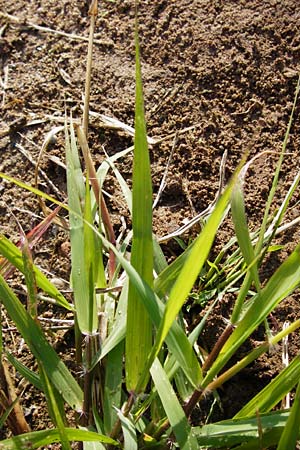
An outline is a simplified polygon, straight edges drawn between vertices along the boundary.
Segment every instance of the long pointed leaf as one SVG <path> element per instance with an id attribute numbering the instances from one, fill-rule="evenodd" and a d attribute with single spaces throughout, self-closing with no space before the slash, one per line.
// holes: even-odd
<path id="1" fill-rule="evenodd" d="M 30 316 L 0 274 L 0 297 L 9 315 L 22 335 L 25 341 L 36 358 L 43 366 L 49 378 L 58 391 L 70 406 L 78 411 L 81 411 L 83 396 L 81 389 L 67 368 L 47 341 L 41 329 Z"/>
<path id="2" fill-rule="evenodd" d="M 235 415 L 234 419 L 253 416 L 258 410 L 260 414 L 263 413 L 268 412 L 280 402 L 288 392 L 292 390 L 297 383 L 300 377 L 300 356 L 297 356 L 288 366 L 263 389 L 254 397 Z"/>
<path id="3" fill-rule="evenodd" d="M 258 326 L 274 309 L 280 301 L 281 301 L 288 295 L 293 292 L 300 283 L 300 245 L 295 250 L 282 264 L 270 279 L 267 284 L 252 301 L 252 304 L 241 321 L 226 342 L 219 355 L 207 375 L 203 381 L 203 386 L 206 386 L 217 374 L 239 347 L 251 334 Z"/>
<path id="4" fill-rule="evenodd" d="M 84 217 L 84 228 L 83 226 L 84 234 L 84 261 L 86 269 L 88 289 L 89 301 L 86 307 L 86 313 L 85 313 L 87 324 L 86 324 L 90 334 L 93 334 L 97 330 L 98 322 L 96 300 L 95 289 L 96 275 L 97 275 L 95 266 L 96 258 L 96 241 L 94 232 L 91 226 L 93 222 L 92 216 L 90 190 L 89 188 L 88 175 L 87 173 L 86 182 L 85 204 Z"/>
<path id="5" fill-rule="evenodd" d="M 124 345 L 120 342 L 108 355 L 106 361 L 106 370 L 104 390 L 103 415 L 104 427 L 105 432 L 109 434 L 113 427 L 113 426 L 117 419 L 117 410 L 115 409 L 120 409 L 121 405 L 122 383 L 122 365 Z"/>
<path id="6" fill-rule="evenodd" d="M 235 181 L 236 174 L 220 198 L 202 231 L 194 243 L 184 265 L 181 270 L 171 291 L 157 335 L 156 340 L 149 358 L 147 364 L 151 365 L 158 353 L 176 317 L 192 288 L 206 260 L 212 245 L 215 235 L 225 213 Z M 202 376 L 199 372 L 199 378 L 199 384 Z M 147 370 L 148 365 L 145 370 Z"/>
<path id="7" fill-rule="evenodd" d="M 78 323 L 80 329 L 83 334 L 91 334 L 96 332 L 97 325 L 96 310 L 91 311 L 94 305 L 93 298 L 93 287 L 90 282 L 92 273 L 92 269 L 88 261 L 86 260 L 89 253 L 90 236 L 93 231 L 88 226 L 89 220 L 84 220 L 84 208 L 87 216 L 90 205 L 87 205 L 86 193 L 83 174 L 81 168 L 73 126 L 71 121 L 70 138 L 66 127 L 65 135 L 66 139 L 67 181 L 68 197 L 68 203 L 70 210 L 69 218 L 70 224 L 71 258 L 71 264 L 72 268 L 71 277 Z"/>
<path id="8" fill-rule="evenodd" d="M 148 150 L 144 110 L 138 34 L 136 29 L 135 35 L 136 51 L 136 86 L 134 151 L 133 174 L 132 213 L 132 222 L 133 234 L 131 260 L 132 265 L 146 282 L 151 286 L 153 282 L 153 253 L 152 230 L 152 189 L 149 154 Z M 149 378 L 149 374 L 145 374 L 143 381 L 141 376 L 152 346 L 152 324 L 146 309 L 139 298 L 139 294 L 131 280 L 129 286 L 127 313 L 126 354 L 126 383 L 128 391 L 135 391 L 139 382 L 139 389 L 143 391 Z"/>
<path id="9" fill-rule="evenodd" d="M 57 429 L 49 429 L 45 430 L 28 433 L 4 440 L 0 442 L 0 450 L 17 450 L 29 448 L 32 449 L 44 448 L 48 445 L 60 441 L 60 436 Z M 93 432 L 68 428 L 64 429 L 69 440 L 79 442 L 90 441 L 101 442 L 115 446 L 119 446 L 119 443 L 108 437 Z"/>
<path id="10" fill-rule="evenodd" d="M 43 386 L 40 379 L 39 375 L 29 369 L 19 361 L 10 353 L 6 352 L 6 356 L 9 361 L 22 376 L 34 386 L 39 390 L 43 390 Z"/>
<path id="11" fill-rule="evenodd" d="M 129 418 L 124 416 L 121 411 L 118 411 L 118 416 L 121 422 L 122 429 L 124 437 L 124 450 L 137 450 L 138 448 L 137 443 L 137 439 L 135 427 L 133 423 Z"/>
<path id="12" fill-rule="evenodd" d="M 300 418 L 300 383 L 299 381 L 297 388 L 295 397 L 293 405 L 291 409 L 290 414 L 285 427 L 282 434 L 278 445 L 277 450 L 283 450 L 292 449 L 296 448 L 297 441 L 299 436 Z"/>
<path id="13" fill-rule="evenodd" d="M 181 450 L 197 449 L 197 441 L 191 432 L 191 428 L 183 410 L 171 385 L 165 372 L 157 358 L 156 358 L 151 368 L 151 375 L 170 423 Z"/>
<path id="14" fill-rule="evenodd" d="M 35 275 L 36 282 L 39 288 L 43 290 L 47 295 L 56 300 L 59 305 L 71 311 L 72 307 L 68 302 L 55 286 L 54 284 L 50 282 L 44 274 L 34 265 L 33 268 Z M 0 234 L 0 253 L 8 260 L 19 270 L 24 274 L 25 272 L 24 267 L 24 263 L 21 250 L 17 247 L 4 236 Z"/>
<path id="15" fill-rule="evenodd" d="M 213 424 L 206 425 L 202 427 L 194 427 L 193 431 L 197 438 L 199 448 L 211 448 L 215 449 L 220 448 L 224 448 L 244 449 L 244 448 L 256 450 L 260 449 L 258 426 L 258 418 L 256 416 L 249 418 L 245 418 L 237 420 L 229 420 L 223 421 Z M 274 445 L 277 441 L 285 426 L 290 413 L 287 411 L 279 411 L 266 414 L 260 416 L 260 421 L 263 432 L 262 442 L 264 446 L 266 442 Z M 241 447 L 235 446 L 242 443 Z M 267 445 L 262 448 L 268 448 Z M 247 444 L 249 441 L 249 447 Z"/>
<path id="16" fill-rule="evenodd" d="M 44 369 L 40 363 L 39 365 L 39 370 L 42 383 L 43 383 L 44 391 L 47 401 L 47 406 L 51 417 L 54 423 L 57 427 L 59 432 L 62 448 L 62 450 L 72 450 L 65 430 L 65 418 L 64 405 L 61 398 L 55 390 L 49 381 L 49 379 Z"/>
<path id="17" fill-rule="evenodd" d="M 231 206 L 232 216 L 235 228 L 235 231 L 242 254 L 247 265 L 249 266 L 251 265 L 250 269 L 249 269 L 256 288 L 258 292 L 260 289 L 260 282 L 257 268 L 257 264 L 251 264 L 255 258 L 254 251 L 251 241 L 249 229 L 248 228 L 245 210 L 244 199 L 242 189 L 240 182 L 238 182 L 234 188 L 232 193 L 231 202 Z"/>
<path id="18" fill-rule="evenodd" d="M 198 386 L 201 379 L 201 371 L 200 366 L 192 346 L 183 330 L 175 320 L 172 325 L 169 333 L 166 338 L 166 342 L 171 352 L 194 387 Z M 154 326 L 158 328 L 163 316 L 163 312 L 165 307 L 164 303 L 157 297 L 153 291 L 124 257 L 121 253 L 116 250 L 104 237 L 99 235 L 103 241 L 104 245 L 112 249 L 121 264 L 126 271 L 130 280 L 135 286 L 139 294 L 140 301 L 144 304 Z M 103 347 L 103 353 L 107 354 L 107 352 L 117 344 L 122 338 L 116 329 L 116 334 L 112 340 L 110 335 L 105 343 L 105 353 Z M 92 367 L 104 356 L 100 351 L 93 361 Z"/>

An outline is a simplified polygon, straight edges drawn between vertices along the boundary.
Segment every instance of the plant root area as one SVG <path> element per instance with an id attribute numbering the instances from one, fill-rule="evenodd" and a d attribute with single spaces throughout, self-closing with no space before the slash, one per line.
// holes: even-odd
<path id="1" fill-rule="evenodd" d="M 248 160 L 259 154 L 247 172 L 244 186 L 249 227 L 252 232 L 259 229 L 291 112 L 300 68 L 300 13 L 298 0 L 160 0 L 145 1 L 139 4 L 139 27 L 147 132 L 152 141 L 150 148 L 154 198 L 157 194 L 167 167 L 166 183 L 153 214 L 154 233 L 160 238 L 172 233 L 208 207 L 218 192 L 222 156 L 227 154 L 223 173 L 227 181 L 246 153 Z M 56 128 L 64 124 L 65 113 L 81 120 L 82 113 L 89 28 L 88 3 L 77 0 L 8 1 L 0 0 L 0 171 L 34 186 L 36 166 L 38 162 L 38 188 L 60 200 L 66 200 L 66 181 L 64 147 L 64 133 Z M 114 155 L 132 145 L 132 137 L 125 126 L 134 127 L 135 75 L 134 2 L 126 0 L 100 1 L 96 24 L 90 102 L 89 145 L 97 168 L 107 155 Z M 282 345 L 280 344 L 228 382 L 218 391 L 219 403 L 213 410 L 209 420 L 213 421 L 230 418 L 282 370 Z M 20 239 L 20 226 L 28 233 L 44 218 L 39 199 L 8 181 L 0 180 L 0 232 L 16 242 Z M 57 224 L 53 224 L 34 248 L 34 261 L 64 288 L 69 285 L 70 251 L 67 231 Z M 299 168 L 300 150 L 300 119 L 297 105 L 272 211 L 279 207 Z M 16 392 L 21 395 L 26 420 L 32 430 L 44 429 L 51 423 L 42 397 L 9 366 Z M 220 300 L 209 317 L 198 344 L 207 350 L 211 349 L 226 325 L 236 293 L 232 292 Z M 299 225 L 295 224 L 277 237 L 278 251 L 268 253 L 260 272 L 261 282 L 265 283 L 299 242 Z M 108 195 L 107 202 L 117 236 L 130 225 L 130 217 L 119 186 L 110 171 L 103 186 Z M 26 348 L 3 310 L 3 335 L 5 347 L 31 369 L 36 369 Z M 285 322 L 299 318 L 299 295 L 297 291 L 278 306 L 269 321 L 272 332 L 280 330 Z M 67 365 L 75 371 L 72 331 L 49 332 L 49 336 Z M 230 214 L 220 228 L 210 257 L 211 261 L 234 234 Z M 189 299 L 185 309 L 186 324 L 190 328 L 202 318 L 212 299 L 205 306 Z M 130 186 L 132 172 L 132 152 L 115 162 L 117 167 Z M 193 414 L 193 424 L 205 423 L 213 400 L 207 397 Z M 265 339 L 264 328 L 260 327 L 239 351 L 238 358 Z M 169 261 L 182 251 L 177 241 L 168 238 L 161 245 Z M 299 217 L 298 190 L 284 218 L 285 224 Z M 299 352 L 299 339 L 296 333 L 289 337 L 288 351 L 290 360 Z M 41 302 L 38 313 L 47 320 L 58 316 L 56 309 Z M 9 281 L 25 301 L 24 280 L 15 274 Z M 199 223 L 180 236 L 181 245 L 195 237 L 201 228 Z M 107 118 L 121 121 L 117 128 Z M 2 438 L 9 435 L 9 428 L 3 428 Z M 68 315 L 62 310 L 58 317 L 67 319 Z"/>

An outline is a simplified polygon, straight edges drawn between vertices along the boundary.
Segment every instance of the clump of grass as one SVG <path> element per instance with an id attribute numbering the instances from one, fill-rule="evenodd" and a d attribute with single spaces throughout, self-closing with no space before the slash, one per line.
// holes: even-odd
<path id="1" fill-rule="evenodd" d="M 255 329 L 266 320 L 278 304 L 300 285 L 300 246 L 296 248 L 262 288 L 258 270 L 287 209 L 289 201 L 299 182 L 298 174 L 274 218 L 270 214 L 270 207 L 277 187 L 280 168 L 285 152 L 290 125 L 282 149 L 260 231 L 254 235 L 249 232 L 244 204 L 243 179 L 245 160 L 241 163 L 218 199 L 198 236 L 169 266 L 152 231 L 152 184 L 144 112 L 138 35 L 136 29 L 136 89 L 133 182 L 132 193 L 109 157 L 96 172 L 87 143 L 88 124 L 86 112 L 83 126 L 70 124 L 65 126 L 68 199 L 67 205 L 6 175 L 1 176 L 65 209 L 69 214 L 71 250 L 71 282 L 74 302 L 70 303 L 34 264 L 27 241 L 19 248 L 4 237 L 0 236 L 0 252 L 6 265 L 7 261 L 24 274 L 28 292 L 27 311 L 4 277 L 0 276 L 0 297 L 3 305 L 38 363 L 38 373 L 31 371 L 10 354 L 1 341 L 2 359 L 5 354 L 22 376 L 45 394 L 54 429 L 25 433 L 0 442 L 0 448 L 10 449 L 43 447 L 59 440 L 63 449 L 71 449 L 70 441 L 82 442 L 86 449 L 91 441 L 96 449 L 119 447 L 126 449 L 161 448 L 264 448 L 277 444 L 279 449 L 294 448 L 299 434 L 299 384 L 291 410 L 271 410 L 299 383 L 300 361 L 298 356 L 232 419 L 196 427 L 190 423 L 190 417 L 199 400 L 218 389 L 228 380 L 300 326 L 299 319 L 272 337 L 268 332 L 263 343 L 225 370 L 225 366 Z M 238 293 L 229 323 L 215 346 L 207 356 L 203 355 L 196 343 L 208 315 L 189 334 L 181 318 L 181 310 L 201 273 L 205 293 L 211 288 L 211 298 L 218 297 L 234 286 Z M 48 342 L 36 315 L 41 289 L 53 302 L 74 313 L 78 368 L 84 375 L 77 381 Z M 132 215 L 132 229 L 116 247 L 107 209 L 101 195 L 101 184 L 109 166 L 114 171 Z M 239 248 L 230 255 L 216 275 L 215 268 L 221 264 L 221 256 L 212 264 L 208 264 L 208 257 L 219 227 L 230 206 Z M 65 402 L 78 414 L 78 428 L 69 428 L 65 412 Z M 220 277 L 227 266 L 231 269 L 229 282 Z M 86 170 L 81 166 L 78 146 L 82 150 Z M 232 239 L 223 249 L 222 256 L 232 248 Z M 124 255 L 131 242 L 130 262 Z M 9 407 L 0 424 L 4 423 L 10 413 Z M 299 92 L 299 81 L 294 106 Z"/>

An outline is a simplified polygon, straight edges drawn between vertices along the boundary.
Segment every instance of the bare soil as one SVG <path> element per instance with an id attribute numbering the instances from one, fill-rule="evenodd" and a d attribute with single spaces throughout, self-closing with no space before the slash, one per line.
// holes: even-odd
<path id="1" fill-rule="evenodd" d="M 154 213 L 154 229 L 158 237 L 166 235 L 203 210 L 213 201 L 218 189 L 221 158 L 227 150 L 226 180 L 247 151 L 248 158 L 267 150 L 251 167 L 246 178 L 247 210 L 250 226 L 254 231 L 259 226 L 278 157 L 286 131 L 300 68 L 300 13 L 298 0 L 171 0 L 144 0 L 139 6 L 140 36 L 148 136 L 163 137 L 178 133 L 165 190 Z M 0 60 L 1 67 L 0 170 L 27 183 L 34 183 L 34 165 L 19 149 L 24 149 L 35 163 L 47 133 L 60 124 L 59 119 L 64 117 L 65 107 L 76 117 L 81 117 L 87 47 L 87 42 L 34 28 L 32 24 L 87 38 L 89 31 L 88 3 L 77 0 L 8 1 L 0 0 Z M 134 26 L 134 1 L 101 1 L 97 23 L 90 109 L 133 126 L 134 116 L 135 65 L 133 30 Z M 215 411 L 212 420 L 231 417 L 282 369 L 280 345 L 273 353 L 263 357 L 225 385 L 219 394 L 223 411 Z M 31 230 L 42 218 L 39 202 L 30 194 L 2 180 L 0 186 L 1 232 L 15 241 L 19 239 L 18 220 L 26 232 Z M 68 236 L 54 225 L 35 250 L 35 262 L 55 276 L 68 281 L 69 271 Z M 132 145 L 132 138 L 124 133 L 104 127 L 101 119 L 91 117 L 89 142 L 97 167 L 105 157 L 103 147 L 110 156 Z M 300 121 L 297 106 L 274 208 L 280 204 L 299 167 Z M 66 173 L 56 160 L 64 162 L 64 138 L 61 132 L 53 138 L 42 158 L 40 166 L 57 188 L 63 200 L 66 196 Z M 227 298 L 219 303 L 210 317 L 201 342 L 207 349 L 211 349 L 229 316 L 232 299 Z M 279 239 L 285 248 L 269 256 L 261 272 L 262 282 L 268 278 L 299 241 L 299 227 L 295 226 Z M 153 189 L 157 194 L 175 137 L 170 137 L 159 144 L 151 146 Z M 32 429 L 42 429 L 50 424 L 36 392 L 29 388 L 22 405 L 27 412 L 26 418 Z M 282 327 L 284 321 L 299 318 L 299 296 L 296 292 L 278 307 L 273 318 L 276 327 Z M 112 195 L 109 206 L 116 231 L 121 228 L 121 215 L 128 222 L 126 208 L 119 205 L 122 197 L 119 188 L 111 181 L 105 185 L 105 190 Z M 229 219 L 221 229 L 213 250 L 215 254 L 232 234 L 232 226 Z M 131 178 L 132 158 L 130 154 L 117 166 L 129 183 Z M 299 217 L 298 196 L 294 196 L 286 221 Z M 9 331 L 4 331 L 4 337 L 16 355 L 23 353 Z M 162 246 L 170 259 L 181 248 L 172 240 Z M 291 359 L 299 350 L 299 339 L 296 335 L 290 338 L 289 350 Z M 187 319 L 190 324 L 204 314 L 200 307 L 193 307 Z M 58 195 L 47 181 L 40 176 L 39 187 L 52 195 Z M 205 419 L 208 411 L 204 409 L 194 416 L 195 423 Z M 258 330 L 249 346 L 264 338 L 262 330 Z M 185 241 L 199 231 L 197 227 L 184 236 Z M 18 388 L 19 378 L 14 379 Z"/>

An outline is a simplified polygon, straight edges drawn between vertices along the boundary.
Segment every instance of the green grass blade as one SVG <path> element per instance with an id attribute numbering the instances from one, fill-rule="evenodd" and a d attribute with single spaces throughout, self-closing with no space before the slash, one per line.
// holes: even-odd
<path id="1" fill-rule="evenodd" d="M 72 307 L 65 298 L 59 291 L 35 265 L 33 265 L 33 269 L 35 273 L 35 279 L 38 287 L 45 292 L 48 296 L 52 298 L 61 306 L 71 311 Z M 11 242 L 4 236 L 0 234 L 0 254 L 4 256 L 13 265 L 24 274 L 25 274 L 24 262 L 22 257 L 22 253 L 20 249 Z"/>
<path id="2" fill-rule="evenodd" d="M 5 174 L 2 172 L 0 172 L 0 178 L 2 178 L 14 184 L 19 187 L 28 191 L 34 194 L 59 206 L 64 209 L 67 209 L 65 204 L 64 206 L 64 204 L 53 197 L 43 192 L 38 189 L 31 186 L 15 178 Z"/>
<path id="3" fill-rule="evenodd" d="M 219 422 L 201 427 L 193 427 L 193 431 L 197 438 L 198 444 L 198 448 L 224 448 L 244 449 L 244 448 L 256 450 L 260 449 L 258 429 L 258 418 L 256 416 L 249 418 L 245 418 L 237 420 L 228 420 Z M 266 445 L 265 434 L 269 444 L 275 445 L 286 424 L 289 416 L 289 411 L 279 411 L 271 413 L 260 415 L 260 420 L 263 432 L 263 445 Z M 241 447 L 234 447 L 242 443 Z M 251 443 L 248 448 L 247 442 Z M 292 447 L 286 447 L 286 450 Z M 271 432 L 271 436 L 267 434 Z M 262 448 L 268 448 L 267 446 Z"/>
<path id="4" fill-rule="evenodd" d="M 2 277 L 0 275 L 0 298 L 10 317 L 13 321 L 33 354 L 36 358 L 43 366 L 49 378 L 58 391 L 70 406 L 78 411 L 81 411 L 83 396 L 81 389 L 69 371 L 48 342 L 39 326 L 35 322 L 28 313 Z"/>
<path id="5" fill-rule="evenodd" d="M 166 342 L 170 350 L 192 384 L 197 387 L 201 379 L 201 371 L 200 366 L 192 346 L 183 330 L 176 321 L 172 325 L 167 337 Z M 165 306 L 163 302 L 157 297 L 153 291 L 121 253 L 113 246 L 99 233 L 99 236 L 105 246 L 113 251 L 120 263 L 127 273 L 128 277 L 134 285 L 139 294 L 139 299 L 144 305 L 154 326 L 158 328 L 161 323 Z M 112 340 L 110 335 L 105 343 L 106 350 L 113 348 L 116 344 L 116 340 L 120 343 L 121 336 L 116 329 L 116 333 Z M 92 368 L 104 355 L 99 352 L 93 361 Z M 150 368 L 144 372 L 148 373 Z"/>
<path id="6" fill-rule="evenodd" d="M 37 286 L 36 282 L 33 262 L 31 253 L 26 236 L 22 236 L 22 243 L 21 248 L 23 260 L 24 267 L 25 281 L 27 288 L 27 309 L 32 318 L 37 318 Z"/>
<path id="7" fill-rule="evenodd" d="M 91 334 L 96 332 L 97 324 L 96 310 L 94 306 L 95 299 L 94 298 L 93 279 L 93 271 L 90 260 L 93 256 L 89 253 L 94 251 L 89 246 L 93 237 L 91 237 L 92 230 L 88 225 L 91 219 L 90 206 L 90 197 L 86 198 L 87 192 L 85 188 L 84 179 L 80 163 L 74 130 L 71 121 L 70 138 L 66 127 L 65 135 L 66 139 L 67 183 L 69 212 L 71 251 L 71 266 L 72 268 L 71 277 L 78 323 L 80 329 L 83 334 Z"/>
<path id="8" fill-rule="evenodd" d="M 91 368 L 95 367 L 97 363 L 107 355 L 125 338 L 126 332 L 126 313 L 127 309 L 128 287 L 128 282 L 126 279 L 121 293 L 119 299 L 115 316 L 115 320 L 111 331 L 108 336 L 103 343 L 99 351 L 94 356 L 92 361 Z"/>
<path id="9" fill-rule="evenodd" d="M 47 430 L 32 432 L 17 436 L 6 440 L 0 441 L 0 450 L 17 450 L 30 448 L 31 449 L 46 448 L 44 447 L 53 443 L 60 442 L 60 437 L 58 429 L 47 429 Z M 70 428 L 66 428 L 65 430 L 69 441 L 80 442 L 88 441 L 93 442 L 101 442 L 110 445 L 119 446 L 119 443 L 112 439 L 103 435 L 88 431 Z"/>
<path id="10" fill-rule="evenodd" d="M 221 369 L 244 341 L 245 341 L 264 319 L 271 313 L 281 300 L 294 291 L 300 282 L 300 245 L 295 250 L 282 264 L 270 279 L 265 287 L 254 298 L 250 307 L 241 321 L 237 326 L 225 344 L 216 360 L 207 375 L 203 381 L 204 386 L 216 376 Z"/>
<path id="11" fill-rule="evenodd" d="M 245 209 L 244 198 L 240 182 L 237 182 L 232 192 L 231 201 L 231 210 L 236 234 L 241 251 L 247 266 L 251 265 L 250 269 L 249 269 L 257 291 L 261 290 L 260 289 L 260 282 L 257 268 L 257 264 L 251 264 L 255 258 L 254 254 L 254 250 L 252 246 L 249 229 L 248 228 Z"/>
<path id="12" fill-rule="evenodd" d="M 236 234 L 240 235 L 238 240 L 245 260 L 248 265 L 251 265 L 241 288 L 232 313 L 231 319 L 231 323 L 235 324 L 239 320 L 242 309 L 244 305 L 244 301 L 247 295 L 253 279 L 255 283 L 257 291 L 259 291 L 259 280 L 257 268 L 257 263 L 251 264 L 252 254 L 250 236 L 247 227 L 245 216 L 244 208 L 240 208 L 240 212 L 238 209 L 234 212 L 234 208 L 232 208 L 232 212 L 235 224 Z M 274 235 L 276 230 L 280 224 L 284 214 L 288 208 L 289 202 L 299 182 L 300 174 L 298 173 L 293 182 L 269 228 L 266 233 L 269 237 L 259 245 L 257 244 L 255 248 L 255 254 L 261 261 L 264 255 L 268 250 L 268 243 L 270 243 Z M 262 255 L 258 254 L 263 245 L 266 245 Z M 244 225 L 245 230 L 244 237 L 242 231 Z M 261 229 L 266 227 L 263 224 Z M 247 253 L 247 249 L 249 249 L 248 256 Z M 240 222 L 244 223 L 239 226 Z"/>
<path id="13" fill-rule="evenodd" d="M 300 326 L 300 318 L 282 330 L 278 333 L 267 340 L 257 347 L 253 348 L 250 353 L 249 353 L 244 357 L 228 369 L 224 371 L 216 378 L 206 387 L 207 391 L 209 392 L 213 391 L 221 386 L 231 378 L 241 371 L 244 368 L 260 357 L 264 353 L 268 351 L 282 340 L 291 333 L 295 332 Z"/>
<path id="14" fill-rule="evenodd" d="M 5 355 L 9 361 L 22 376 L 34 386 L 38 389 L 42 391 L 43 389 L 43 385 L 41 382 L 39 375 L 29 369 L 14 357 L 11 353 L 7 352 L 6 351 Z"/>
<path id="15" fill-rule="evenodd" d="M 177 322 L 174 322 L 166 339 L 166 342 L 172 354 L 173 362 L 177 362 L 178 366 L 180 366 L 188 379 L 194 387 L 197 387 L 201 379 L 201 371 L 199 363 L 193 349 L 192 343 L 190 343 L 184 332 Z M 92 368 L 112 350 L 125 337 L 125 321 L 122 321 L 118 327 L 114 327 L 112 332 L 105 341 L 102 348 L 95 356 L 91 366 Z M 144 303 L 154 324 L 158 327 L 163 313 L 163 304 L 159 299 L 152 295 L 153 304 L 144 297 L 140 297 L 144 300 Z M 146 294 L 143 291 L 139 290 L 141 296 Z"/>
<path id="16" fill-rule="evenodd" d="M 206 261 L 218 228 L 221 222 L 229 202 L 231 193 L 235 179 L 233 179 L 220 198 L 216 205 L 214 210 L 209 218 L 202 231 L 194 243 L 184 265 L 181 270 L 171 291 L 157 335 L 148 364 L 152 364 L 169 332 L 170 329 L 177 315 L 185 301 L 193 286 L 197 277 Z"/>
<path id="17" fill-rule="evenodd" d="M 175 283 L 180 272 L 187 259 L 192 247 L 194 243 L 193 241 L 182 254 L 177 257 L 174 261 L 162 270 L 154 281 L 154 289 L 158 296 L 161 297 L 169 293 L 171 289 Z"/>
<path id="18" fill-rule="evenodd" d="M 192 345 L 189 341 L 184 331 L 176 321 L 172 325 L 166 338 L 166 342 L 169 349 L 172 354 L 190 382 L 194 387 L 198 386 L 202 379 L 202 375 L 200 366 Z"/>
<path id="19" fill-rule="evenodd" d="M 124 438 L 124 450 L 136 450 L 138 449 L 136 432 L 135 427 L 133 423 L 129 418 L 124 416 L 121 411 L 118 411 L 118 416 L 120 420 Z"/>
<path id="20" fill-rule="evenodd" d="M 180 449 L 184 450 L 197 449 L 197 440 L 192 434 L 190 425 L 180 404 L 168 378 L 158 359 L 156 358 L 151 368 L 151 375 L 170 423 Z"/>
<path id="21" fill-rule="evenodd" d="M 186 377 L 183 371 L 176 364 L 176 370 L 174 374 L 174 379 L 176 387 L 176 392 L 178 392 L 179 398 L 183 401 L 188 401 L 194 391 L 194 387 L 188 382 Z"/>
<path id="22" fill-rule="evenodd" d="M 247 273 L 234 306 L 231 318 L 231 323 L 235 324 L 239 319 L 244 302 L 253 281 L 258 293 L 260 290 L 260 282 L 258 272 L 257 262 L 254 262 L 255 258 L 254 250 L 252 246 L 249 229 L 248 228 L 243 193 L 241 183 L 239 180 L 232 192 L 231 203 L 231 210 L 235 231 L 239 246 L 245 262 L 249 270 Z"/>
<path id="23" fill-rule="evenodd" d="M 90 442 L 84 441 L 83 444 L 83 450 L 105 450 L 105 448 L 102 443 L 98 442 Z"/>
<path id="24" fill-rule="evenodd" d="M 199 324 L 193 330 L 188 337 L 189 342 L 193 347 L 201 332 L 203 331 L 207 318 L 213 309 L 219 299 L 217 298 L 210 306 L 207 310 L 204 316 Z M 169 379 L 173 378 L 179 367 L 182 371 L 183 364 L 178 364 L 178 358 L 177 361 L 172 353 L 164 365 L 164 369 L 167 374 Z M 199 386 L 192 382 L 189 376 L 189 380 L 192 384 L 194 388 Z M 187 376 L 187 371 L 185 371 L 185 376 Z"/>
<path id="25" fill-rule="evenodd" d="M 96 428 L 97 432 L 102 435 L 103 434 L 103 426 L 102 421 L 98 412 L 96 406 L 93 405 L 93 415 L 94 421 Z M 97 450 L 105 450 L 105 446 L 102 443 L 98 442 L 97 443 Z M 87 441 L 85 441 L 85 445 L 87 445 Z M 82 427 L 80 428 L 84 429 L 84 427 Z"/>
<path id="26" fill-rule="evenodd" d="M 109 165 L 114 173 L 115 176 L 121 188 L 127 207 L 131 215 L 132 211 L 132 193 L 129 187 L 124 178 L 119 171 L 114 163 L 113 159 L 106 154 L 106 160 L 105 160 Z"/>
<path id="27" fill-rule="evenodd" d="M 300 90 L 300 75 L 299 75 L 295 91 L 295 94 L 292 109 L 290 115 L 288 124 L 282 146 L 282 148 L 273 179 L 271 188 L 268 197 L 266 206 L 264 211 L 264 215 L 262 224 L 260 228 L 259 238 L 256 245 L 255 249 L 255 253 L 259 254 L 263 246 L 264 238 L 265 233 L 270 210 L 276 191 L 278 183 L 280 171 L 282 166 L 283 160 L 288 142 L 293 121 L 298 99 L 299 94 Z"/>
<path id="28" fill-rule="evenodd" d="M 136 85 L 135 118 L 134 154 L 133 169 L 132 210 L 132 222 L 133 234 L 131 260 L 132 265 L 151 288 L 153 281 L 153 253 L 152 230 L 152 187 L 150 165 L 145 122 L 142 84 L 138 36 L 137 29 L 135 33 L 136 55 Z M 126 371 L 126 386 L 129 391 L 135 391 L 139 381 L 139 389 L 143 390 L 149 378 L 148 373 L 141 382 L 141 376 L 152 347 L 152 324 L 147 311 L 140 299 L 134 284 L 130 280 L 129 287 L 127 314 L 126 355 L 125 367 Z"/>
<path id="29" fill-rule="evenodd" d="M 124 346 L 122 342 L 113 349 L 108 355 L 106 361 L 106 368 L 104 390 L 103 412 L 104 430 L 108 434 L 112 431 L 113 426 L 117 419 L 117 413 L 116 408 L 120 410 L 121 404 L 122 382 L 123 382 L 122 375 L 122 368 L 123 354 Z"/>
<path id="30" fill-rule="evenodd" d="M 276 450 L 283 450 L 292 449 L 296 448 L 297 441 L 299 436 L 300 416 L 300 383 L 298 383 L 297 389 L 293 403 L 288 420 L 282 434 L 278 445 Z"/>
<path id="31" fill-rule="evenodd" d="M 153 237 L 153 241 L 154 259 L 154 269 L 156 273 L 157 274 L 161 273 L 168 265 L 166 258 L 160 246 L 155 237 L 154 235 Z"/>
<path id="32" fill-rule="evenodd" d="M 7 419 L 17 403 L 20 399 L 19 395 L 18 397 L 15 398 L 15 399 L 9 406 L 5 411 L 1 417 L 0 418 L 0 430 L 2 429 Z"/>
<path id="33" fill-rule="evenodd" d="M 119 152 L 109 157 L 103 161 L 97 170 L 97 178 L 99 182 L 101 188 L 103 184 L 109 170 L 111 166 L 111 163 L 114 164 L 114 162 L 123 157 L 127 155 L 128 153 L 133 151 L 133 147 L 131 147 L 127 149 Z M 127 202 L 127 203 L 128 209 L 130 205 L 130 211 L 132 211 L 132 199 L 131 190 L 128 194 L 129 203 Z M 127 201 L 127 191 L 125 195 L 125 192 L 122 187 L 127 183 L 122 183 L 121 187 L 126 200 Z M 92 192 L 92 204 L 94 208 L 94 206 L 96 202 L 95 197 Z"/>
<path id="34" fill-rule="evenodd" d="M 45 396 L 46 396 L 48 410 L 53 421 L 59 432 L 61 445 L 62 445 L 62 450 L 72 450 L 65 430 L 65 418 L 64 405 L 61 398 L 52 386 L 41 364 L 39 364 L 40 377 L 43 384 Z"/>
<path id="35" fill-rule="evenodd" d="M 0 361 L 2 361 L 3 349 L 3 337 L 2 322 L 3 324 L 2 320 L 2 316 L 3 314 L 1 306 L 0 309 Z"/>
<path id="36" fill-rule="evenodd" d="M 83 228 L 84 232 L 84 261 L 87 279 L 89 302 L 86 306 L 84 317 L 81 321 L 85 321 L 90 335 L 97 331 L 98 323 L 97 310 L 95 290 L 95 286 L 97 274 L 97 269 L 96 264 L 97 260 L 96 243 L 96 236 L 91 226 L 93 222 L 91 206 L 91 200 L 88 177 L 87 173 L 86 180 L 86 191 L 85 195 L 84 222 Z"/>
<path id="37" fill-rule="evenodd" d="M 285 397 L 287 393 L 291 391 L 298 382 L 300 375 L 300 356 L 297 356 L 288 366 L 263 389 L 254 397 L 235 415 L 234 419 L 253 416 L 258 411 L 262 413 L 268 412 L 274 407 Z M 292 448 L 291 446 L 286 448 Z"/>

